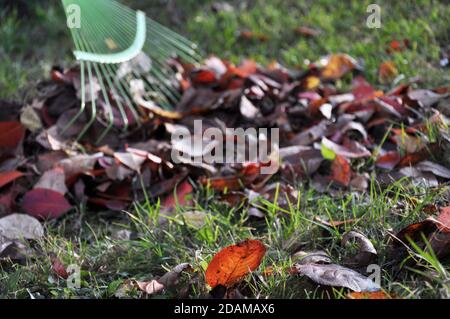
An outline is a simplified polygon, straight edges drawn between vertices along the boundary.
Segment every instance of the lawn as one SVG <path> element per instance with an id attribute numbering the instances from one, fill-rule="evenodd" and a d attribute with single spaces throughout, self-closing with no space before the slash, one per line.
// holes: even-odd
<path id="1" fill-rule="evenodd" d="M 418 250 L 403 263 L 394 263 L 389 247 L 389 235 L 429 216 L 424 208 L 435 205 L 441 207 L 450 205 L 450 192 L 446 183 L 432 189 L 399 181 L 383 189 L 373 179 L 366 193 L 347 193 L 337 197 L 318 193 L 299 182 L 297 202 L 290 203 L 288 210 L 277 203 L 286 195 L 281 191 L 274 202 L 262 202 L 259 208 L 266 216 L 262 219 L 249 218 L 248 207 L 244 205 L 230 206 L 218 201 L 218 195 L 208 188 L 197 186 L 191 206 L 177 207 L 176 214 L 162 225 L 158 205 L 148 202 L 136 202 L 131 210 L 121 213 L 106 211 L 92 213 L 82 202 L 65 218 L 45 223 L 46 236 L 35 244 L 36 255 L 31 263 L 15 263 L 3 260 L 0 264 L 0 298 L 81 298 L 146 297 L 138 288 L 127 286 L 127 280 L 150 280 L 165 273 L 180 263 L 189 263 L 195 271 L 182 277 L 181 289 L 170 289 L 158 298 L 209 296 L 202 276 L 212 256 L 222 248 L 248 238 L 258 238 L 268 247 L 263 263 L 241 288 L 250 296 L 262 298 L 345 298 L 344 289 L 321 290 L 307 281 L 282 270 L 279 275 L 263 276 L 262 269 L 288 269 L 295 261 L 294 252 L 324 250 L 337 265 L 343 263 L 356 249 L 341 246 L 342 234 L 351 230 L 358 230 L 369 238 L 378 252 L 378 264 L 381 268 L 381 286 L 392 295 L 401 298 L 450 298 L 450 263 L 441 261 Z M 213 54 L 237 63 L 250 57 L 265 66 L 275 60 L 289 68 L 301 70 L 329 53 L 346 53 L 358 59 L 364 66 L 366 79 L 378 88 L 389 91 L 395 84 L 379 83 L 378 73 L 381 62 L 393 60 L 398 68 L 398 83 L 417 76 L 421 78 L 421 86 L 433 88 L 450 84 L 450 71 L 439 65 L 442 52 L 450 43 L 450 6 L 444 1 L 377 1 L 381 8 L 381 29 L 371 29 L 366 26 L 367 6 L 373 1 L 289 0 L 261 0 L 227 1 L 230 6 L 227 10 L 213 10 L 217 2 L 207 0 L 147 1 L 123 1 L 134 8 L 144 10 L 152 17 L 198 43 L 205 56 Z M 31 5 L 26 17 L 17 13 L 0 12 L 0 100 L 15 101 L 22 104 L 33 99 L 37 82 L 47 77 L 53 65 L 69 66 L 73 64 L 71 39 L 65 28 L 64 13 L 56 0 Z M 55 276 L 52 261 L 56 255 L 64 265 L 76 264 L 82 268 L 80 289 L 68 288 L 65 280 Z M 208 213 L 200 230 L 186 220 L 186 212 L 195 211 Z M 340 227 L 326 226 L 316 221 L 317 216 L 336 221 L 358 220 Z M 316 37 L 307 37 L 296 31 L 299 27 L 308 27 L 321 32 Z M 392 41 L 407 42 L 406 49 L 389 53 Z M 251 38 L 242 38 L 242 31 L 251 33 Z M 349 83 L 345 82 L 336 85 L 344 90 Z M 417 262 L 413 264 L 406 261 L 415 258 Z"/>

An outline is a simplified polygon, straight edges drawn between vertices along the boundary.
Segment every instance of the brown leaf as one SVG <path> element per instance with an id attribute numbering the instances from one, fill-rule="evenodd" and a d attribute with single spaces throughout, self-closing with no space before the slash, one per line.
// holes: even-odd
<path id="1" fill-rule="evenodd" d="M 239 281 L 250 272 L 255 270 L 259 266 L 266 252 L 266 248 L 259 240 L 247 240 L 235 245 L 229 246 L 223 249 L 213 257 L 206 271 L 206 283 L 212 288 L 220 285 L 228 287 Z"/>
<path id="2" fill-rule="evenodd" d="M 315 37 L 319 35 L 320 35 L 321 31 L 316 29 L 314 29 L 309 27 L 301 26 L 297 28 L 296 27 L 295 31 L 297 34 L 302 35 L 308 37 Z"/>

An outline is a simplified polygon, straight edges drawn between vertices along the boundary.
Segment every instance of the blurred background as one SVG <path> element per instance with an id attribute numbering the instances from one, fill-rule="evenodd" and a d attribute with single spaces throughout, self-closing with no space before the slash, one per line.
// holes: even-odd
<path id="1" fill-rule="evenodd" d="M 450 7 L 448 0 L 390 1 L 376 1 L 381 8 L 381 29 L 371 29 L 366 26 L 368 16 L 367 7 L 373 0 L 334 1 L 330 0 L 247 0 L 225 1 L 201 0 L 124 0 L 120 1 L 134 8 L 143 10 L 151 17 L 198 43 L 204 55 L 215 54 L 236 63 L 250 57 L 265 65 L 275 60 L 290 68 L 302 69 L 325 54 L 340 52 L 348 53 L 365 64 L 367 78 L 377 84 L 380 63 L 387 61 L 394 61 L 399 73 L 407 79 L 420 75 L 428 86 L 446 85 L 450 82 L 449 68 L 442 62 L 448 52 L 450 41 Z M 59 0 L 0 0 L 0 99 L 21 102 L 33 95 L 33 88 L 39 80 L 45 78 L 53 65 L 67 67 L 74 63 L 71 51 L 73 47 Z"/>

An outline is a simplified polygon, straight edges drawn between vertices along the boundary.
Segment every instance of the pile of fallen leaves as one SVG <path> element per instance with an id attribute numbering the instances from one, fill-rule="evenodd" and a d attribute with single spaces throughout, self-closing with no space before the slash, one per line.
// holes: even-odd
<path id="1" fill-rule="evenodd" d="M 347 192 L 366 192 L 372 178 L 383 187 L 401 179 L 408 179 L 414 184 L 435 187 L 450 180 L 450 140 L 448 127 L 450 112 L 450 88 L 418 89 L 414 81 L 396 86 L 388 91 L 377 90 L 364 79 L 362 68 L 354 58 L 344 54 L 326 56 L 304 70 L 289 70 L 276 63 L 263 67 L 249 60 L 237 66 L 216 57 L 209 57 L 200 68 L 172 60 L 182 98 L 171 112 L 157 107 L 140 107 L 141 124 L 129 117 L 129 130 L 121 131 L 124 123 L 117 119 L 99 145 L 94 144 L 104 133 L 107 114 L 98 88 L 88 96 L 94 96 L 99 107 L 92 126 L 80 141 L 75 138 L 91 119 L 90 106 L 67 130 L 63 130 L 79 111 L 80 77 L 79 68 L 52 71 L 52 79 L 39 84 L 39 95 L 29 104 L 19 108 L 14 105 L 0 105 L 0 216 L 7 216 L 0 219 L 0 255 L 11 257 L 11 245 L 19 245 L 19 239 L 38 239 L 44 234 L 38 220 L 58 219 L 81 203 L 90 210 L 126 211 L 134 201 L 142 201 L 148 198 L 155 203 L 160 202 L 162 211 L 169 215 L 178 205 L 191 205 L 194 188 L 202 186 L 214 189 L 219 199 L 231 205 L 244 202 L 254 218 L 264 218 L 264 214 L 251 203 L 259 197 L 272 201 L 278 189 L 281 193 L 278 205 L 288 207 L 289 201 L 297 202 L 297 185 L 308 185 L 318 192 L 333 196 Z M 264 163 L 252 162 L 241 164 L 200 164 L 188 161 L 176 165 L 171 158 L 171 150 L 184 147 L 170 140 L 171 134 L 179 127 L 186 127 L 193 133 L 194 120 L 203 120 L 203 130 L 213 127 L 221 129 L 226 140 L 226 128 L 280 128 L 280 143 L 274 150 L 280 168 L 272 175 L 263 175 L 260 171 Z M 353 270 L 326 262 L 298 263 L 290 272 L 304 274 L 319 284 L 343 286 L 356 291 L 372 291 L 378 289 Z M 449 254 L 448 211 L 446 217 L 432 218 L 401 231 L 395 238 L 402 245 L 409 245 L 406 237 L 419 237 L 419 232 L 425 234 L 438 250 L 439 257 Z M 211 287 L 232 285 L 249 270 L 257 269 L 265 249 L 261 244 L 250 242 L 259 253 L 242 266 L 230 265 L 239 275 L 218 278 L 220 271 L 207 269 L 206 280 Z M 396 74 L 395 65 L 389 61 L 380 65 L 380 78 L 385 82 Z M 164 282 L 138 283 L 143 290 L 152 292 L 162 290 Z M 341 273 L 350 283 L 339 284 L 329 278 L 329 273 Z M 338 89 L 336 83 L 351 82 L 345 92 Z M 218 267 L 214 258 L 210 267 Z M 175 271 L 180 273 L 186 265 Z"/>

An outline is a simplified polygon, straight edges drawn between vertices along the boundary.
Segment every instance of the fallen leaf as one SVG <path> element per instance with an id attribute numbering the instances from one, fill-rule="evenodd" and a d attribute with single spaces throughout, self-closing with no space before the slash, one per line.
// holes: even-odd
<path id="1" fill-rule="evenodd" d="M 39 180 L 33 187 L 35 189 L 39 188 L 52 190 L 59 193 L 64 196 L 68 190 L 65 183 L 65 174 L 63 168 L 58 167 L 44 173 Z"/>
<path id="2" fill-rule="evenodd" d="M 25 129 L 20 122 L 0 122 L 0 148 L 16 148 L 23 139 L 25 135 Z"/>
<path id="3" fill-rule="evenodd" d="M 324 148 L 326 151 L 325 153 L 329 160 L 330 159 L 334 160 L 334 157 L 331 156 L 332 153 L 348 158 L 357 158 L 368 157 L 372 154 L 367 149 L 356 141 L 352 141 L 352 144 L 350 144 L 353 149 L 335 143 L 323 136 L 322 141 L 322 154 L 324 154 Z"/>
<path id="4" fill-rule="evenodd" d="M 259 266 L 266 252 L 266 248 L 259 240 L 246 240 L 236 245 L 228 246 L 215 255 L 209 264 L 206 273 L 206 283 L 212 288 L 220 285 L 228 287 L 239 281 L 250 272 L 255 270 Z"/>
<path id="5" fill-rule="evenodd" d="M 357 292 L 371 292 L 380 290 L 382 288 L 370 279 L 353 270 L 334 264 L 296 264 L 295 267 L 297 268 L 298 272 L 306 276 L 315 282 L 322 285 L 337 287 L 345 287 Z"/>
<path id="6" fill-rule="evenodd" d="M 439 225 L 440 230 L 446 232 L 450 232 L 450 206 L 448 206 L 440 209 L 440 214 L 437 218 L 437 220 L 443 225 Z"/>
<path id="7" fill-rule="evenodd" d="M 128 152 L 116 152 L 115 154 L 114 152 L 114 157 L 118 160 L 124 165 L 133 170 L 137 172 L 140 172 L 142 164 L 146 161 L 147 157 L 147 155 L 143 156 L 140 156 L 139 154 Z"/>
<path id="8" fill-rule="evenodd" d="M 150 295 L 158 293 L 165 289 L 169 289 L 177 285 L 181 275 L 185 271 L 192 270 L 191 265 L 187 263 L 183 263 L 178 265 L 158 279 L 155 279 L 148 282 L 140 281 L 136 281 L 137 286 L 138 284 L 139 289 Z"/>
<path id="9" fill-rule="evenodd" d="M 58 218 L 71 209 L 71 206 L 65 198 L 59 193 L 55 191 L 47 189 L 33 189 L 25 194 L 23 200 L 23 207 L 24 211 L 33 216 L 38 218 L 47 219 L 54 219 Z"/>
<path id="10" fill-rule="evenodd" d="M 332 261 L 330 257 L 326 252 L 322 251 L 317 251 L 309 252 L 299 251 L 292 255 L 292 259 L 298 263 L 303 265 L 306 264 L 331 264 Z"/>
<path id="11" fill-rule="evenodd" d="M 17 171 L 10 171 L 8 172 L 0 172 L 0 188 L 6 185 L 23 176 L 25 175 L 21 172 Z"/>
<path id="12" fill-rule="evenodd" d="M 188 212 L 184 212 L 182 215 L 187 225 L 196 229 L 201 229 L 206 223 L 206 218 L 207 216 L 205 212 L 199 211 L 190 211 Z"/>
<path id="13" fill-rule="evenodd" d="M 446 179 L 450 179 L 450 169 L 436 163 L 434 163 L 430 161 L 423 161 L 416 165 L 415 168 L 423 172 L 430 172 L 437 176 L 442 177 Z"/>
<path id="14" fill-rule="evenodd" d="M 172 209 L 176 207 L 178 202 L 179 206 L 183 206 L 186 205 L 189 201 L 185 198 L 193 192 L 193 188 L 191 184 L 187 181 L 185 181 L 177 185 L 175 189 L 176 189 L 175 194 L 173 194 L 169 195 L 164 201 L 163 200 L 161 206 L 168 209 Z"/>
<path id="15" fill-rule="evenodd" d="M 321 31 L 316 29 L 315 29 L 308 27 L 302 26 L 297 28 L 296 27 L 295 31 L 297 34 L 302 35 L 308 37 L 315 37 L 319 35 L 320 35 Z"/>
<path id="16" fill-rule="evenodd" d="M 38 220 L 31 216 L 23 214 L 14 214 L 1 218 L 0 219 L 0 238 L 10 240 L 29 239 L 33 239 L 35 240 L 41 238 L 44 234 L 44 230 L 41 224 Z"/>
<path id="17" fill-rule="evenodd" d="M 376 161 L 376 166 L 383 169 L 390 170 L 394 169 L 401 159 L 401 157 L 399 153 L 395 151 L 390 151 L 378 157 Z"/>
<path id="18" fill-rule="evenodd" d="M 25 239 L 36 240 L 41 238 L 44 234 L 44 230 L 40 222 L 33 217 L 27 215 L 21 214 L 13 214 L 2 218 L 0 218 L 0 254 L 3 255 L 3 251 L 12 245 L 19 244 L 18 241 Z"/>
<path id="19" fill-rule="evenodd" d="M 343 235 L 342 241 L 342 245 L 345 246 L 352 240 L 355 240 L 358 245 L 359 251 L 356 256 L 354 256 L 347 261 L 347 265 L 348 264 L 359 266 L 365 266 L 374 263 L 376 260 L 378 255 L 376 250 L 371 242 L 367 237 L 362 234 L 355 231 L 351 231 Z"/>
<path id="20" fill-rule="evenodd" d="M 62 262 L 58 257 L 54 257 L 52 261 L 52 270 L 60 277 L 64 279 L 66 279 L 70 276 L 69 275 L 67 271 L 66 268 Z"/>
<path id="21" fill-rule="evenodd" d="M 334 54 L 329 57 L 325 66 L 321 74 L 322 77 L 328 80 L 336 80 L 342 77 L 349 72 L 353 71 L 357 66 L 357 62 L 353 58 L 348 55 L 344 54 Z"/>
<path id="22" fill-rule="evenodd" d="M 350 299 L 371 299 L 375 300 L 380 299 L 395 299 L 384 291 L 378 291 L 376 292 L 351 292 L 347 294 L 347 298 Z"/>
<path id="23" fill-rule="evenodd" d="M 379 80 L 381 83 L 385 83 L 391 81 L 398 75 L 398 71 L 393 61 L 386 61 L 382 63 L 381 62 L 379 69 Z"/>
<path id="24" fill-rule="evenodd" d="M 142 291 L 149 295 L 155 294 L 160 292 L 164 289 L 164 285 L 160 283 L 156 280 L 151 280 L 150 282 L 136 281 L 136 283 L 141 291 Z"/>
<path id="25" fill-rule="evenodd" d="M 332 179 L 338 183 L 343 185 L 344 186 L 349 186 L 351 179 L 352 172 L 351 171 L 350 165 L 347 159 L 342 156 L 338 155 L 337 155 L 335 159 L 333 160 L 332 169 Z"/>

